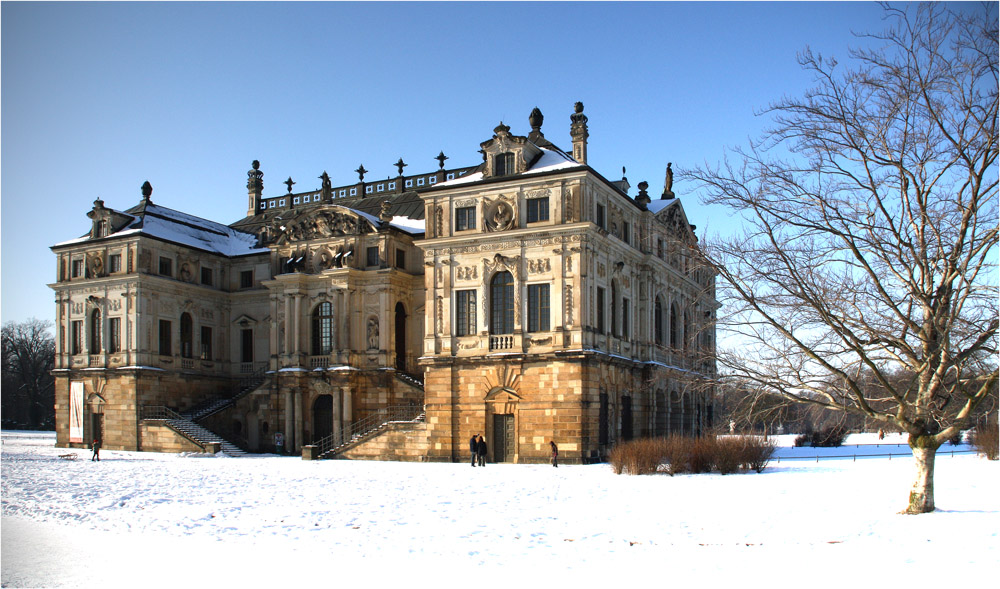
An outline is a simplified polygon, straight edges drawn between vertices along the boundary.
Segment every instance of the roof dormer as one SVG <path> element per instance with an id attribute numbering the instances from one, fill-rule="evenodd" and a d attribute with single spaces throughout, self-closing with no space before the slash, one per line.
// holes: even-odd
<path id="1" fill-rule="evenodd" d="M 509 127 L 501 122 L 494 130 L 494 136 L 489 140 L 480 144 L 485 157 L 484 178 L 498 178 L 526 172 L 536 159 L 541 156 L 541 150 L 526 137 L 512 135 Z"/>

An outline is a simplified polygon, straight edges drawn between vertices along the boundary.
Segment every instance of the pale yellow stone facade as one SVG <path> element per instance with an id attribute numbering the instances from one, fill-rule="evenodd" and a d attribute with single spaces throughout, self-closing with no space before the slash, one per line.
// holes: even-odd
<path id="1" fill-rule="evenodd" d="M 581 106 L 571 118 L 572 150 L 562 151 L 541 135 L 541 113 L 531 115 L 532 133 L 519 137 L 501 124 L 481 147 L 485 162 L 478 166 L 450 169 L 421 174 L 365 183 L 362 165 L 358 183 L 334 188 L 325 173 L 320 190 L 265 198 L 258 164 L 248 173 L 248 217 L 226 227 L 154 204 L 147 183 L 142 203 L 124 212 L 94 202 L 90 234 L 52 247 L 57 259 L 56 304 L 57 308 L 56 413 L 59 445 L 87 445 L 96 435 L 108 449 L 189 450 L 149 417 L 158 411 L 195 412 L 215 399 L 235 397 L 224 410 L 197 419 L 204 426 L 250 451 L 275 451 L 279 433 L 283 451 L 299 454 L 303 445 L 346 438 L 363 425 L 411 406 L 422 415 L 417 422 L 343 451 L 343 457 L 447 461 L 467 460 L 469 437 L 485 434 L 493 462 L 547 462 L 554 439 L 564 462 L 599 461 L 618 440 L 676 432 L 695 434 L 712 424 L 711 389 L 700 386 L 714 375 L 714 276 L 693 267 L 694 232 L 667 181 L 663 198 L 651 202 L 642 183 L 638 196 L 629 197 L 627 180 L 609 181 L 587 165 L 587 124 Z"/>

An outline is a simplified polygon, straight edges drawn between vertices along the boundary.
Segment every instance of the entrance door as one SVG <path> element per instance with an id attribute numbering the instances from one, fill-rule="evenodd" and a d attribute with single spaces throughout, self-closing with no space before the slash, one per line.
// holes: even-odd
<path id="1" fill-rule="evenodd" d="M 493 422 L 493 446 L 494 462 L 508 462 L 514 460 L 515 447 L 514 414 L 495 414 Z"/>
<path id="2" fill-rule="evenodd" d="M 318 441 L 332 434 L 333 420 L 333 400 L 332 395 L 319 395 L 313 405 L 313 442 Z"/>
<path id="3" fill-rule="evenodd" d="M 94 413 L 91 417 L 92 421 L 91 428 L 92 434 L 91 438 L 97 440 L 103 447 L 103 437 L 104 423 L 103 414 Z"/>

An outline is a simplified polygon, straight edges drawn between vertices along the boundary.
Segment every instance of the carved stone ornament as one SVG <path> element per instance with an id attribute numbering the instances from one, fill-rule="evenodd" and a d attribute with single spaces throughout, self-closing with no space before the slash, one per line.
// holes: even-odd
<path id="1" fill-rule="evenodd" d="M 462 208 L 474 206 L 476 205 L 476 200 L 472 198 L 463 199 L 459 200 L 454 203 L 455 208 Z"/>
<path id="2" fill-rule="evenodd" d="M 515 210 L 511 203 L 506 200 L 504 196 L 494 200 L 484 199 L 484 224 L 488 231 L 504 231 L 512 228 L 515 224 Z"/>
<path id="3" fill-rule="evenodd" d="M 474 280 L 478 279 L 478 271 L 477 267 L 473 266 L 469 266 L 467 267 L 461 267 L 457 268 L 456 272 L 456 276 L 458 280 Z"/>
<path id="4" fill-rule="evenodd" d="M 549 272 L 551 271 L 551 264 L 549 258 L 543 258 L 539 259 L 527 258 L 527 267 L 528 273 L 535 274 Z"/>
<path id="5" fill-rule="evenodd" d="M 347 235 L 358 235 L 371 232 L 375 229 L 370 221 L 361 217 L 355 212 L 349 209 L 334 205 L 329 205 L 316 209 L 308 209 L 304 212 L 292 218 L 284 218 L 278 221 L 274 231 L 274 242 L 278 244 Z"/>
<path id="6" fill-rule="evenodd" d="M 87 277 L 92 278 L 102 277 L 106 275 L 105 267 L 104 254 L 103 252 L 91 252 L 86 255 L 86 265 Z"/>
<path id="7" fill-rule="evenodd" d="M 565 297 L 565 322 L 567 326 L 571 326 L 574 324 L 573 319 L 573 289 L 572 285 L 567 285 L 564 287 Z"/>
<path id="8" fill-rule="evenodd" d="M 551 190 L 547 188 L 539 189 L 531 190 L 525 192 L 525 198 L 531 199 L 547 197 L 551 196 Z"/>
<path id="9" fill-rule="evenodd" d="M 371 316 L 367 322 L 367 350 L 377 350 L 379 347 L 379 322 L 377 317 Z"/>
<path id="10" fill-rule="evenodd" d="M 443 232 L 443 211 L 441 206 L 437 204 L 434 208 L 435 233 L 433 237 L 438 237 L 442 236 Z"/>

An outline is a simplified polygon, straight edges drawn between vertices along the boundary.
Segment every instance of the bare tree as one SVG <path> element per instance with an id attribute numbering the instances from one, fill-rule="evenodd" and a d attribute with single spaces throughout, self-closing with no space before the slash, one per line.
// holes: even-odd
<path id="1" fill-rule="evenodd" d="M 55 346 L 53 337 L 49 331 L 51 323 L 32 318 L 24 322 L 8 322 L 2 326 L 2 391 L 5 420 L 12 418 L 31 427 L 50 427 L 54 419 L 54 399 L 53 378 L 50 372 L 54 365 Z"/>
<path id="2" fill-rule="evenodd" d="M 997 195 L 998 38 L 996 4 L 963 5 L 961 15 L 938 3 L 898 9 L 885 6 L 886 32 L 861 35 L 869 47 L 850 51 L 853 68 L 845 71 L 807 50 L 798 57 L 801 65 L 815 76 L 815 87 L 800 98 L 783 98 L 760 113 L 772 116 L 773 125 L 762 137 L 720 164 L 683 172 L 703 188 L 703 201 L 729 208 L 745 222 L 740 234 L 711 240 L 704 247 L 704 262 L 718 273 L 723 311 L 718 328 L 735 349 L 719 352 L 720 371 L 755 384 L 754 390 L 806 404 L 854 414 L 907 431 L 918 470 L 905 513 L 934 511 L 933 477 L 936 449 L 968 424 L 971 416 L 997 382 Z"/>

